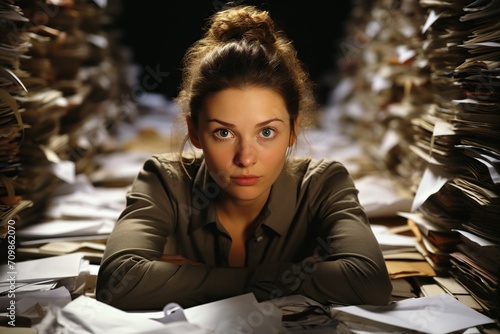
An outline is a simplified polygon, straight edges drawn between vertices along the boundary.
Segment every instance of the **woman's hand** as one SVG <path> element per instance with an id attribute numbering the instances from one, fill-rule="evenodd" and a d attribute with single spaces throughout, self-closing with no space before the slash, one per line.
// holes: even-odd
<path id="1" fill-rule="evenodd" d="M 325 259 L 321 258 L 318 254 L 314 254 L 311 256 L 309 256 L 303 259 L 302 263 L 314 263 L 321 262 Z"/>
<path id="2" fill-rule="evenodd" d="M 188 264 L 193 265 L 201 265 L 201 263 L 193 261 L 190 260 L 181 255 L 175 254 L 163 254 L 159 259 L 160 261 L 167 262 L 178 265 Z"/>

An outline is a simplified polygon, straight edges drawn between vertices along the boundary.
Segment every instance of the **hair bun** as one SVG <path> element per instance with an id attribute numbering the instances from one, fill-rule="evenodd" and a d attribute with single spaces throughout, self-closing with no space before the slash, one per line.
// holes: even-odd
<path id="1" fill-rule="evenodd" d="M 209 29 L 207 35 L 215 41 L 224 43 L 237 40 L 257 41 L 263 44 L 273 45 L 277 40 L 275 28 L 274 24 L 267 11 L 263 11 L 253 6 L 238 6 L 222 10 L 215 14 L 209 23 Z"/>

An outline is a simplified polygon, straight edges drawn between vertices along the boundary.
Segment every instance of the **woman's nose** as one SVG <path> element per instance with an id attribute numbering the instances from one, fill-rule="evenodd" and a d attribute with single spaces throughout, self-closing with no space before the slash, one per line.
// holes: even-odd
<path id="1" fill-rule="evenodd" d="M 234 160 L 235 164 L 241 167 L 249 167 L 253 166 L 256 162 L 257 157 L 257 153 L 255 147 L 248 141 L 242 141 L 238 147 L 238 151 L 236 153 Z"/>

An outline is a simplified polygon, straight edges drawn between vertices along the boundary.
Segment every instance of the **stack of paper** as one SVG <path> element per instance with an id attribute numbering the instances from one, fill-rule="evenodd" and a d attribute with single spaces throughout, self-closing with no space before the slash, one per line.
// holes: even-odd
<path id="1" fill-rule="evenodd" d="M 23 318 L 28 319 L 32 325 L 42 319 L 45 313 L 44 307 L 62 307 L 68 303 L 74 298 L 85 293 L 88 278 L 91 272 L 88 261 L 83 259 L 83 254 L 71 254 L 62 256 L 56 256 L 51 258 L 25 261 L 21 261 L 0 266 L 0 307 L 3 311 L 0 315 L 10 319 L 9 326 L 15 327 Z M 13 308 L 16 316 L 15 318 L 9 317 Z"/>
<path id="2" fill-rule="evenodd" d="M 15 216 L 17 230 L 56 218 L 46 214 L 47 210 L 52 208 L 51 199 L 60 184 L 74 184 L 77 175 L 95 171 L 94 155 L 104 146 L 115 126 L 121 121 L 126 119 L 129 112 L 134 111 L 129 84 L 118 65 L 126 66 L 126 58 L 120 59 L 120 47 L 112 48 L 113 39 L 104 26 L 114 18 L 107 12 L 106 1 L 87 1 L 67 2 L 51 1 L 41 2 L 33 0 L 20 2 L 18 7 L 11 1 L 2 2 L 0 14 L 11 23 L 4 25 L 10 31 L 2 31 L 0 54 L 0 118 L 0 171 L 5 177 L 0 178 L 0 212 L 2 216 L 2 224 Z M 0 230 L 3 237 L 6 231 Z"/>
<path id="3" fill-rule="evenodd" d="M 474 326 L 489 324 L 494 324 L 494 320 L 466 306 L 447 294 L 402 300 L 387 306 L 344 306 L 332 308 L 333 317 L 343 323 L 344 327 L 338 327 L 349 333 L 365 332 L 370 333 L 428 333 L 437 334 L 444 333 L 465 332 L 468 328 L 472 330 Z"/>
<path id="4" fill-rule="evenodd" d="M 79 174 L 72 185 L 62 184 L 57 187 L 50 201 L 45 213 L 46 219 L 17 231 L 17 237 L 19 245 L 16 249 L 18 256 L 25 258 L 36 258 L 77 252 L 83 254 L 87 260 L 94 264 L 100 263 L 105 247 L 105 243 L 119 215 L 125 207 L 125 200 L 127 187 L 119 188 L 103 188 L 95 187 L 85 175 Z"/>
<path id="5" fill-rule="evenodd" d="M 59 137 L 60 119 L 66 111 L 67 101 L 60 90 L 54 88 L 52 82 L 57 75 L 49 56 L 56 41 L 60 41 L 66 34 L 60 30 L 43 25 L 33 24 L 33 18 L 29 16 L 38 11 L 33 11 L 39 4 L 27 2 L 21 3 L 28 8 L 19 7 L 15 22 L 9 26 L 13 31 L 5 31 L 5 42 L 23 43 L 15 51 L 4 48 L 0 50 L 1 58 L 9 56 L 12 58 L 16 57 L 16 61 L 5 62 L 2 64 L 10 64 L 11 75 L 25 90 L 11 96 L 15 103 L 9 105 L 11 115 L 17 115 L 17 123 L 26 127 L 22 137 L 22 145 L 18 151 L 20 165 L 16 167 L 18 172 L 15 182 L 11 185 L 17 196 L 21 196 L 32 203 L 31 207 L 19 213 L 20 217 L 16 226 L 20 228 L 38 220 L 57 180 L 58 173 L 53 170 L 54 166 L 59 162 L 67 143 L 67 137 Z M 46 20 L 55 15 L 56 11 L 50 15 L 46 15 Z M 44 8 L 46 12 L 49 7 Z"/>
<path id="6" fill-rule="evenodd" d="M 16 29 L 29 21 L 23 16 L 19 7 L 15 5 L 13 1 L 3 1 L 0 5 L 0 19 L 3 23 L 0 29 L 0 73 L 0 238 L 5 238 L 9 231 L 19 226 L 20 222 L 18 215 L 21 211 L 32 205 L 30 200 L 22 196 L 15 190 L 23 165 L 21 160 L 20 149 L 23 144 L 26 126 L 20 114 L 24 111 L 15 98 L 26 93 L 26 88 L 19 78 L 22 73 L 19 67 L 19 59 L 24 56 L 30 44 L 27 32 Z"/>
<path id="7" fill-rule="evenodd" d="M 416 248 L 424 257 L 437 273 L 446 276 L 451 268 L 450 261 L 450 253 L 454 251 L 460 240 L 459 234 L 449 229 L 449 226 L 442 226 L 445 224 L 437 224 L 428 219 L 421 213 L 400 213 L 400 215 L 408 219 L 408 224 L 416 237 Z"/>
<path id="8" fill-rule="evenodd" d="M 33 324 L 41 320 L 46 312 L 42 309 L 48 307 L 62 307 L 76 297 L 86 293 L 87 283 L 91 274 L 95 276 L 95 270 L 91 269 L 89 262 L 83 258 L 83 254 L 75 254 L 56 256 L 44 259 L 13 262 L 0 266 L 0 307 L 3 311 L 0 315 L 9 317 L 10 309 L 14 309 L 16 315 L 19 319 L 26 318 Z M 14 327 L 16 323 L 16 317 L 11 318 L 10 326 Z"/>
<path id="9" fill-rule="evenodd" d="M 420 31 L 425 21 L 425 12 L 416 0 L 396 3 L 386 0 L 378 0 L 367 3 L 356 2 L 352 18 L 348 22 L 346 39 L 341 44 L 340 64 L 345 65 L 344 75 L 336 87 L 333 103 L 336 107 L 332 112 L 339 116 L 341 130 L 363 146 L 366 155 L 375 160 L 375 165 L 380 169 L 387 171 L 402 193 L 408 198 L 412 198 L 425 166 L 425 162 L 409 148 L 414 139 L 412 119 L 422 114 L 432 102 L 432 92 L 429 88 L 428 60 L 423 55 L 424 39 Z"/>
<path id="10" fill-rule="evenodd" d="M 467 236 L 486 240 L 495 245 L 500 245 L 500 228 L 497 222 L 500 215 L 500 147 L 497 140 L 500 134 L 499 120 L 500 94 L 498 76 L 500 72 L 500 47 L 497 15 L 500 9 L 500 1 L 425 1 L 421 4 L 428 10 L 428 20 L 423 31 L 428 41 L 426 51 L 433 71 L 431 76 L 435 94 L 433 109 L 429 109 L 427 119 L 433 119 L 433 125 L 428 132 L 428 136 L 415 144 L 430 166 L 420 185 L 413 208 L 423 219 L 441 231 L 431 246 L 443 246 L 446 242 L 450 272 L 491 315 L 500 317 L 500 295 L 498 266 L 494 268 L 488 264 L 495 261 L 488 252 L 477 253 L 478 247 L 471 247 L 471 239 L 457 231 L 463 230 L 468 232 Z M 439 187 L 430 192 L 431 180 L 439 180 Z"/>
<path id="11" fill-rule="evenodd" d="M 33 206 L 22 214 L 24 227 L 38 220 L 54 189 L 60 181 L 53 169 L 61 162 L 67 138 L 58 136 L 58 130 L 61 117 L 66 110 L 66 101 L 61 92 L 46 87 L 44 88 L 28 87 L 29 92 L 24 96 L 18 98 L 20 105 L 24 108 L 23 121 L 30 126 L 25 133 L 25 140 L 20 152 L 23 168 L 17 183 L 17 192 L 28 198 L 33 202 Z"/>
<path id="12" fill-rule="evenodd" d="M 34 206 L 25 212 L 23 219 L 30 225 L 39 221 L 56 186 L 62 182 L 72 182 L 75 174 L 75 162 L 78 158 L 70 155 L 71 138 L 69 133 L 62 130 L 63 119 L 71 109 L 75 107 L 75 101 L 79 105 L 84 101 L 84 97 L 90 93 L 90 89 L 78 84 L 83 81 L 77 77 L 80 66 L 85 58 L 83 50 L 85 46 L 84 36 L 78 27 L 79 15 L 70 8 L 53 3 L 45 9 L 37 9 L 47 15 L 42 25 L 33 16 L 36 12 L 31 8 L 38 8 L 37 3 L 28 1 L 21 5 L 26 7 L 25 14 L 32 25 L 29 36 L 31 45 L 25 58 L 21 61 L 20 66 L 28 74 L 22 79 L 29 92 L 18 100 L 24 109 L 23 121 L 31 126 L 26 132 L 25 144 L 21 153 L 25 167 L 19 181 L 19 190 L 32 200 Z M 71 81 L 71 85 L 65 84 Z"/>
<path id="13" fill-rule="evenodd" d="M 390 1 L 378 0 L 369 5 L 357 3 L 358 8 L 352 12 L 358 15 L 353 17 L 348 28 L 348 36 L 341 46 L 343 53 L 341 59 L 346 66 L 345 76 L 336 88 L 333 102 L 337 107 L 333 111 L 342 115 L 337 119 L 342 126 L 342 130 L 350 135 L 353 141 L 362 144 L 365 153 L 375 161 L 374 165 L 383 172 L 378 182 L 392 183 L 394 187 L 387 187 L 388 193 L 380 197 L 380 192 L 373 192 L 372 198 L 368 198 L 368 193 L 363 191 L 367 176 L 355 180 L 356 185 L 360 187 L 359 200 L 371 214 L 389 215 L 389 211 L 372 213 L 372 205 L 386 204 L 381 209 L 395 208 L 394 215 L 401 211 L 409 211 L 414 197 L 428 162 L 422 156 L 421 151 L 428 152 L 436 117 L 423 117 L 433 105 L 434 93 L 431 88 L 430 66 L 431 62 L 424 52 L 425 44 L 425 37 L 421 32 L 427 17 L 426 11 L 418 1 L 404 1 L 396 4 Z M 390 275 L 395 279 L 411 276 L 433 276 L 442 269 L 429 260 L 430 256 L 419 251 L 422 247 L 421 238 L 383 233 L 375 233 L 378 239 L 385 256 Z M 390 198 L 403 194 L 401 201 L 390 203 Z"/>
<path id="14" fill-rule="evenodd" d="M 46 258 L 16 262 L 14 265 L 10 263 L 6 264 L 0 266 L 0 282 L 2 285 L 2 293 L 8 292 L 12 288 L 10 283 L 15 280 L 15 292 L 18 298 L 22 297 L 23 291 L 44 290 L 53 288 L 63 286 L 72 294 L 81 294 L 85 286 L 86 279 L 90 272 L 89 261 L 84 259 L 83 254 L 77 253 L 65 255 L 55 256 Z"/>
<path id="15" fill-rule="evenodd" d="M 346 65 L 344 75 L 334 93 L 335 111 L 344 131 L 356 141 L 365 144 L 366 152 L 414 199 L 410 211 L 405 213 L 418 239 L 418 250 L 437 273 L 444 275 L 453 275 L 493 316 L 500 317 L 500 295 L 498 269 L 492 270 L 487 264 L 496 260 L 481 261 L 460 230 L 465 231 L 496 245 L 500 244 L 498 218 L 500 214 L 500 148 L 498 140 L 500 133 L 500 80 L 500 52 L 498 15 L 500 11 L 500 0 L 428 0 L 395 2 L 379 0 L 364 4 L 356 3 L 355 15 L 347 29 L 348 36 L 340 46 L 342 52 L 340 63 Z M 485 252 L 480 248 L 482 257 L 491 256 L 491 252 Z M 470 268 L 477 268 L 474 274 Z"/>

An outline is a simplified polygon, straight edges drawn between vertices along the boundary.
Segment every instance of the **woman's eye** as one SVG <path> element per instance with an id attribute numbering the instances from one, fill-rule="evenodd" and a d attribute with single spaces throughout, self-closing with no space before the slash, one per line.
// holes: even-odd
<path id="1" fill-rule="evenodd" d="M 261 133 L 264 138 L 272 138 L 274 137 L 276 133 L 275 130 L 274 130 L 270 128 L 266 128 L 262 130 Z"/>
<path id="2" fill-rule="evenodd" d="M 222 139 L 231 138 L 232 136 L 231 132 L 229 130 L 225 129 L 218 129 L 220 130 L 216 130 L 214 133 L 217 138 Z"/>

